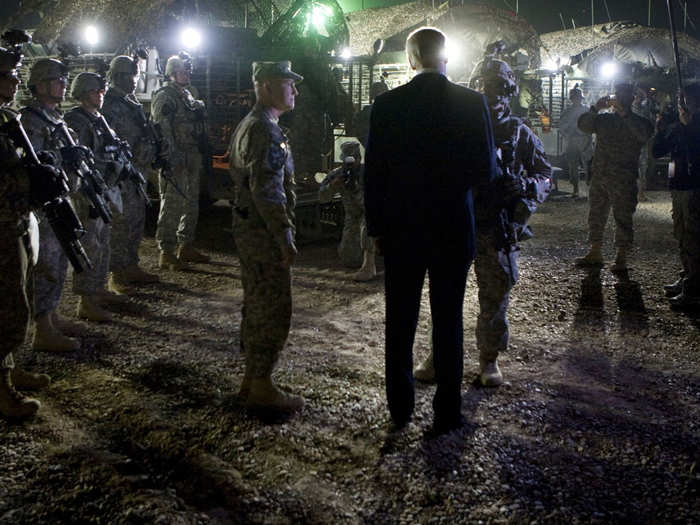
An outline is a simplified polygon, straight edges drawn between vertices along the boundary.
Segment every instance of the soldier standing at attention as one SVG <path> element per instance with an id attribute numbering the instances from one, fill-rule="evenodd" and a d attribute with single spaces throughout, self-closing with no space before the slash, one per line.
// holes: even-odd
<path id="1" fill-rule="evenodd" d="M 91 213 L 90 201 L 79 191 L 73 199 L 80 219 L 87 230 L 81 241 L 94 267 L 73 276 L 73 292 L 80 298 L 77 310 L 78 317 L 95 322 L 103 322 L 112 320 L 111 313 L 102 308 L 103 304 L 127 302 L 128 297 L 106 290 L 110 256 L 110 225 L 106 224 L 101 217 Z M 65 117 L 66 123 L 77 133 L 80 144 L 86 146 L 93 152 L 96 167 L 102 175 L 108 187 L 107 194 L 112 202 L 120 202 L 120 192 L 116 184 L 123 166 L 112 160 L 105 150 L 109 140 L 109 130 L 104 128 L 99 110 L 102 106 L 105 92 L 105 80 L 95 73 L 83 72 L 75 77 L 71 87 L 71 97 L 82 104 L 67 113 Z"/>
<path id="2" fill-rule="evenodd" d="M 85 326 L 60 318 L 55 311 L 59 303 L 67 273 L 68 260 L 47 220 L 42 217 L 39 225 L 41 244 L 38 263 L 34 272 L 34 308 L 35 330 L 33 348 L 51 351 L 68 351 L 80 348 L 79 340 L 68 337 L 63 333 L 80 334 Z M 37 61 L 31 69 L 28 83 L 33 99 L 30 105 L 21 109 L 23 126 L 36 152 L 44 151 L 53 156 L 58 163 L 62 161 L 61 148 L 68 147 L 54 132 L 57 126 L 64 124 L 62 113 L 57 108 L 59 103 L 64 100 L 68 81 L 68 71 L 66 66 L 58 60 L 46 58 Z"/>
<path id="3" fill-rule="evenodd" d="M 209 262 L 209 257 L 196 250 L 192 245 L 196 232 L 199 210 L 200 175 L 202 159 L 199 147 L 200 138 L 205 131 L 204 103 L 194 98 L 188 89 L 192 67 L 191 59 L 173 55 L 167 60 L 165 73 L 170 81 L 155 93 L 152 103 L 152 116 L 155 123 L 160 124 L 170 152 L 171 174 L 161 174 L 159 181 L 161 202 L 156 237 L 160 251 L 159 265 L 163 269 L 182 270 L 187 267 L 187 262 Z"/>
<path id="4" fill-rule="evenodd" d="M 571 104 L 562 114 L 560 118 L 559 127 L 566 140 L 566 153 L 568 165 L 568 170 L 569 180 L 573 187 L 573 192 L 572 196 L 575 198 L 579 197 L 579 167 L 583 167 L 587 172 L 592 146 L 592 138 L 591 134 L 585 133 L 579 129 L 577 124 L 580 116 L 588 111 L 588 108 L 583 105 L 583 95 L 577 83 L 574 88 L 570 90 L 569 97 Z"/>
<path id="5" fill-rule="evenodd" d="M 616 225 L 615 232 L 616 259 L 611 269 L 614 273 L 627 271 L 627 256 L 633 245 L 633 217 L 638 201 L 637 182 L 640 152 L 653 133 L 653 126 L 648 120 L 633 113 L 631 108 L 634 97 L 633 86 L 627 82 L 615 85 L 615 98 L 601 97 L 590 110 L 579 118 L 578 125 L 583 132 L 596 134 L 596 148 L 593 156 L 591 181 L 589 191 L 589 240 L 591 247 L 587 255 L 576 260 L 577 266 L 597 266 L 603 264 L 602 245 L 605 227 L 611 208 Z M 612 113 L 597 113 L 608 107 L 615 109 Z"/>
<path id="6" fill-rule="evenodd" d="M 246 353 L 245 373 L 240 392 L 249 407 L 285 412 L 292 412 L 303 408 L 304 400 L 301 396 L 288 394 L 278 389 L 272 380 L 272 373 L 288 336 L 292 311 L 291 284 L 291 268 L 297 252 L 295 244 L 295 216 L 294 169 L 292 156 L 287 138 L 278 122 L 280 115 L 294 108 L 297 91 L 295 84 L 304 78 L 293 72 L 289 61 L 278 62 L 254 62 L 253 67 L 253 79 L 256 96 L 256 104 L 248 115 L 238 124 L 231 141 L 231 172 L 236 192 L 234 204 L 233 231 L 241 266 L 241 276 L 244 292 L 241 343 Z"/>
<path id="7" fill-rule="evenodd" d="M 45 202 L 53 198 L 55 171 L 51 166 L 39 165 L 27 169 L 18 155 L 17 146 L 7 132 L 7 125 L 18 117 L 9 107 L 15 96 L 19 82 L 17 70 L 21 56 L 0 47 L 0 254 L 0 293 L 3 299 L 1 305 L 0 342 L 0 416 L 16 418 L 27 418 L 33 416 L 40 407 L 39 401 L 20 394 L 15 388 L 33 390 L 48 386 L 50 379 L 46 374 L 32 374 L 16 367 L 13 360 L 13 353 L 23 344 L 31 317 L 32 297 L 30 268 L 38 246 L 30 242 L 30 230 L 38 228 L 31 214 L 32 205 Z"/>
<path id="8" fill-rule="evenodd" d="M 122 55 L 114 58 L 107 73 L 109 83 L 101 113 L 120 138 L 128 142 L 133 152 L 132 164 L 144 175 L 155 160 L 155 151 L 147 129 L 147 120 L 143 108 L 134 95 L 137 84 L 139 72 L 138 62 L 130 57 Z M 123 214 L 115 214 L 111 227 L 110 287 L 117 292 L 126 293 L 133 291 L 130 285 L 158 282 L 159 277 L 142 269 L 139 265 L 138 250 L 143 237 L 146 215 L 146 205 L 143 198 L 138 191 L 136 181 L 127 180 L 120 183 L 123 207 Z"/>
<path id="9" fill-rule="evenodd" d="M 493 126 L 499 175 L 491 186 L 479 187 L 476 199 L 477 239 L 474 265 L 478 288 L 479 310 L 476 328 L 476 339 L 480 362 L 479 381 L 483 386 L 494 387 L 501 385 L 503 378 L 497 362 L 498 355 L 507 350 L 509 342 L 509 323 L 507 317 L 510 291 L 518 279 L 518 241 L 529 239 L 533 235 L 526 223 L 539 203 L 545 199 L 551 188 L 551 167 L 540 139 L 519 118 L 512 115 L 509 103 L 518 90 L 514 75 L 507 62 L 486 58 L 477 74 L 488 106 Z M 430 355 L 414 372 L 414 378 L 426 382 L 435 382 L 435 372 L 432 348 Z"/>
<path id="10" fill-rule="evenodd" d="M 652 151 L 654 156 L 658 158 L 670 153 L 672 160 L 669 171 L 669 185 L 672 197 L 672 210 L 674 234 L 679 243 L 681 261 L 683 270 L 679 279 L 675 282 L 664 287 L 672 307 L 682 309 L 700 307 L 700 84 L 692 84 L 685 87 L 686 107 L 679 104 L 679 122 L 670 125 L 660 117 L 657 123 L 657 132 L 654 138 Z"/>

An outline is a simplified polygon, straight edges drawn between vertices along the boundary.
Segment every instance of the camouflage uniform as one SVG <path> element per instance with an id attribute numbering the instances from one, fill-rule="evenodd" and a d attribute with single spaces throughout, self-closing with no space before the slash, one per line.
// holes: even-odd
<path id="1" fill-rule="evenodd" d="M 642 196 L 646 188 L 649 172 L 654 169 L 655 161 L 651 155 L 652 143 L 653 139 L 651 137 L 644 145 L 641 150 L 639 160 L 639 195 Z M 656 116 L 653 105 L 648 98 L 640 102 L 636 101 L 632 106 L 632 111 L 639 116 L 644 118 L 651 122 L 655 122 Z"/>
<path id="2" fill-rule="evenodd" d="M 288 229 L 295 233 L 295 220 L 294 165 L 287 137 L 274 118 L 258 103 L 252 110 L 238 125 L 233 135 L 231 145 L 231 172 L 236 189 L 233 223 L 233 230 L 241 266 L 241 275 L 244 291 L 244 312 L 241 328 L 241 340 L 246 352 L 246 374 L 253 378 L 270 376 L 288 336 L 292 311 L 291 286 L 291 268 L 281 266 L 280 242 L 284 242 Z"/>
<path id="3" fill-rule="evenodd" d="M 566 152 L 568 167 L 569 181 L 573 185 L 575 194 L 578 193 L 579 181 L 579 166 L 583 166 L 587 171 L 592 151 L 592 136 L 580 130 L 577 125 L 578 120 L 581 115 L 589 110 L 583 105 L 571 104 L 561 115 L 559 123 L 559 127 L 566 140 Z"/>
<path id="4" fill-rule="evenodd" d="M 28 240 L 30 219 L 29 190 L 29 177 L 22 164 L 12 140 L 0 131 L 0 214 L 0 290 L 3 299 L 0 311 L 2 318 L 0 325 L 0 369 L 14 368 L 12 354 L 24 343 L 31 310 L 31 280 L 29 270 L 31 257 L 31 247 Z M 8 108 L 0 107 L 0 126 L 15 118 L 15 113 Z"/>
<path id="5" fill-rule="evenodd" d="M 593 157 L 591 179 L 589 193 L 589 243 L 602 244 L 604 231 L 611 207 L 616 224 L 615 235 L 615 246 L 619 249 L 630 249 L 633 245 L 633 216 L 637 203 L 637 180 L 640 152 L 651 136 L 653 129 L 652 125 L 648 120 L 630 112 L 623 118 L 617 112 L 599 114 L 593 109 L 579 117 L 578 126 L 584 133 L 596 133 L 596 147 Z"/>
<path id="6" fill-rule="evenodd" d="M 354 182 L 344 183 L 340 188 L 344 211 L 344 220 L 342 236 L 338 251 L 339 256 L 343 264 L 348 267 L 360 267 L 363 261 L 363 250 L 369 243 L 369 239 L 366 234 L 362 177 L 362 167 L 357 168 L 353 167 L 353 174 Z M 344 168 L 341 166 L 331 171 L 320 185 L 319 196 L 321 203 L 329 202 L 337 191 L 331 184 L 336 177 L 343 177 Z"/>
<path id="7" fill-rule="evenodd" d="M 484 224 L 484 214 L 483 209 L 477 217 L 481 224 L 477 224 L 477 250 L 474 265 L 477 280 L 480 311 L 477 320 L 476 333 L 477 347 L 482 360 L 493 361 L 498 357 L 499 353 L 507 349 L 509 340 L 509 324 L 507 318 L 510 291 L 518 278 L 518 258 L 519 248 L 515 245 L 504 244 L 503 239 L 504 232 L 490 224 Z M 493 121 L 495 144 L 499 150 L 498 162 L 501 173 L 517 174 L 520 165 L 529 179 L 535 179 L 546 183 L 551 177 L 551 166 L 547 158 L 541 141 L 519 118 L 512 116 L 508 108 L 501 119 Z M 521 234 L 527 224 L 518 224 Z M 492 217 L 493 210 L 489 210 L 487 216 Z M 503 207 L 509 203 L 497 203 Z M 522 234 L 522 239 L 530 238 Z"/>
<path id="8" fill-rule="evenodd" d="M 68 269 L 68 260 L 60 244 L 47 220 L 40 220 L 39 229 L 41 244 L 38 261 L 34 271 L 34 315 L 35 319 L 42 317 L 54 311 L 59 304 Z M 63 117 L 60 111 L 47 109 L 37 101 L 33 101 L 30 105 L 21 109 L 22 119 L 22 124 L 33 146 L 36 151 L 48 151 L 60 159 L 60 148 L 66 145 L 53 132 L 56 125 L 63 122 Z M 76 184 L 74 179 L 71 185 L 74 190 Z"/>
<path id="9" fill-rule="evenodd" d="M 121 139 L 126 140 L 132 149 L 134 167 L 145 175 L 155 159 L 154 148 L 145 128 L 146 117 L 142 106 L 133 94 L 129 94 L 115 86 L 110 86 L 105 95 L 102 111 L 105 118 Z M 123 214 L 115 214 L 111 227 L 111 247 L 110 270 L 116 272 L 139 264 L 138 250 L 143 237 L 146 214 L 144 199 L 138 192 L 136 184 L 133 180 L 120 182 L 123 210 Z"/>
<path id="10" fill-rule="evenodd" d="M 92 269 L 87 268 L 82 272 L 73 276 L 73 292 L 78 295 L 92 295 L 105 288 L 109 270 L 110 250 L 110 226 L 104 223 L 102 217 L 92 217 L 90 213 L 90 203 L 86 196 L 79 192 L 73 199 L 77 213 L 86 230 L 85 234 L 81 238 L 81 242 L 93 265 Z M 66 122 L 78 135 L 78 142 L 82 145 L 87 146 L 94 154 L 96 167 L 103 175 L 106 181 L 115 182 L 121 167 L 105 154 L 105 147 L 109 140 L 107 133 L 103 128 L 98 115 L 92 115 L 81 107 L 77 107 L 67 113 L 65 117 Z"/>
<path id="11" fill-rule="evenodd" d="M 177 244 L 184 245 L 193 241 L 195 236 L 199 210 L 200 173 L 202 164 L 202 156 L 199 149 L 199 138 L 205 133 L 204 106 L 203 101 L 194 99 L 188 89 L 177 87 L 176 82 L 169 82 L 155 93 L 152 104 L 152 114 L 154 122 L 160 124 L 170 152 L 171 176 L 179 189 L 185 194 L 184 198 L 173 185 L 161 176 L 159 180 L 161 203 L 156 238 L 161 252 L 174 253 Z"/>

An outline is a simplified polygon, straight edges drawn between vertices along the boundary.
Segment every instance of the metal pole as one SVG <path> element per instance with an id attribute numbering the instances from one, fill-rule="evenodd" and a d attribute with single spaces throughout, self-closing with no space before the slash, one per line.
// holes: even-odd
<path id="1" fill-rule="evenodd" d="M 611 18 L 607 3 L 607 0 L 603 0 L 606 11 L 609 21 L 610 22 L 612 21 Z"/>
<path id="2" fill-rule="evenodd" d="M 516 17 L 519 13 L 519 0 L 516 0 Z"/>
<path id="3" fill-rule="evenodd" d="M 687 18 L 688 20 L 687 13 L 687 1 L 688 0 L 684 1 L 684 20 L 683 29 L 684 33 L 687 33 Z"/>
<path id="4" fill-rule="evenodd" d="M 573 17 L 571 19 L 573 29 L 576 29 L 575 21 Z"/>
<path id="5" fill-rule="evenodd" d="M 563 30 L 566 30 L 566 28 L 564 20 L 561 12 L 559 12 L 560 19 L 562 24 Z"/>
<path id="6" fill-rule="evenodd" d="M 594 0 L 591 0 L 591 26 L 595 25 L 594 24 Z"/>
<path id="7" fill-rule="evenodd" d="M 651 0 L 648 0 L 648 26 L 651 26 Z"/>
<path id="8" fill-rule="evenodd" d="M 667 5 L 672 44 L 673 44 L 674 57 L 678 80 L 680 96 L 680 101 L 683 106 L 685 106 L 685 96 L 681 71 L 680 66 L 680 60 L 673 13 L 671 2 L 671 0 L 667 0 Z"/>

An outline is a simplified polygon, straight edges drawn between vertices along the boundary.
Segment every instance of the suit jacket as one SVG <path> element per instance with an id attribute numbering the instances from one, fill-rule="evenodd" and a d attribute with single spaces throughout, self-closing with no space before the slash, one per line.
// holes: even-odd
<path id="1" fill-rule="evenodd" d="M 365 201 L 368 235 L 385 237 L 386 245 L 411 241 L 454 250 L 454 255 L 473 257 L 475 247 L 474 216 L 472 188 L 491 183 L 496 173 L 494 138 L 485 98 L 475 91 L 450 82 L 446 77 L 437 73 L 421 73 L 405 85 L 380 95 L 373 104 L 365 166 Z"/>

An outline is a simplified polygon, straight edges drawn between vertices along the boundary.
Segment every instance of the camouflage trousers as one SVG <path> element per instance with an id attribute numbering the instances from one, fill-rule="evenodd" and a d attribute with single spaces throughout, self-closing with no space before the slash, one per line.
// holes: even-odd
<path id="1" fill-rule="evenodd" d="M 288 336 L 291 323 L 292 308 L 291 285 L 291 269 L 282 267 L 280 263 L 281 255 L 278 243 L 263 229 L 249 227 L 245 219 L 236 216 L 234 220 L 234 235 L 241 265 L 241 277 L 244 295 L 240 337 L 246 353 L 246 375 L 252 378 L 262 378 L 270 376 L 277 362 Z"/>
<path id="2" fill-rule="evenodd" d="M 161 174 L 159 178 L 159 187 L 161 200 L 156 235 L 159 248 L 162 252 L 174 253 L 176 246 L 192 242 L 195 237 L 199 211 L 199 201 L 200 173 L 202 165 L 202 159 L 200 153 L 195 150 L 188 149 L 182 152 L 184 160 L 172 166 L 171 176 L 180 191 L 176 189 L 172 182 L 167 181 Z M 184 197 L 180 192 L 184 193 Z"/>
<path id="3" fill-rule="evenodd" d="M 700 189 L 684 191 L 677 190 L 671 191 L 672 199 L 672 209 L 674 236 L 679 243 L 681 263 L 685 272 L 684 283 L 691 295 L 700 295 Z"/>
<path id="4" fill-rule="evenodd" d="M 340 244 L 338 248 L 338 254 L 344 266 L 352 268 L 361 267 L 363 260 L 363 239 L 362 235 L 364 227 L 364 218 L 359 218 L 349 217 L 346 215 Z"/>
<path id="5" fill-rule="evenodd" d="M 509 323 L 507 317 L 510 291 L 517 280 L 518 266 L 518 250 L 511 251 L 508 255 L 496 249 L 493 240 L 490 236 L 481 234 L 477 238 L 477 251 L 474 263 L 474 267 L 478 288 L 479 310 L 476 328 L 476 341 L 480 359 L 495 360 L 501 352 L 506 351 L 509 343 Z"/>
<path id="6" fill-rule="evenodd" d="M 585 140 L 579 139 L 572 139 L 568 145 L 566 154 L 568 165 L 568 171 L 569 181 L 573 186 L 576 193 L 578 190 L 580 177 L 579 174 L 579 167 L 583 167 L 584 171 L 588 169 L 588 164 L 591 157 L 591 149 L 590 145 L 591 141 L 589 137 L 585 137 Z"/>
<path id="7" fill-rule="evenodd" d="M 82 195 L 78 195 L 74 200 L 76 211 L 86 231 L 80 241 L 92 264 L 92 268 L 86 268 L 80 273 L 74 273 L 72 291 L 78 295 L 92 295 L 105 288 L 109 269 L 110 251 L 110 230 L 109 225 L 105 224 L 101 218 L 90 218 L 88 201 Z M 119 215 L 115 212 L 114 216 Z"/>
<path id="8" fill-rule="evenodd" d="M 592 176 L 589 192 L 589 212 L 588 219 L 590 243 L 602 243 L 606 224 L 611 210 L 615 221 L 615 247 L 630 249 L 633 245 L 633 216 L 638 202 L 637 191 L 637 173 L 620 171 L 612 173 L 595 171 Z"/>
<path id="9" fill-rule="evenodd" d="M 38 261 L 34 271 L 34 318 L 42 317 L 54 311 L 59 304 L 68 269 L 68 260 L 47 219 L 43 218 L 39 224 L 40 242 Z"/>
<path id="10" fill-rule="evenodd" d="M 146 215 L 146 206 L 143 198 L 138 192 L 136 185 L 130 181 L 121 182 L 121 191 L 123 206 L 123 214 L 114 214 L 113 222 L 109 224 L 111 229 L 110 238 L 110 271 L 119 271 L 131 266 L 138 265 L 139 259 L 138 250 L 143 237 Z"/>
<path id="11" fill-rule="evenodd" d="M 2 318 L 0 325 L 0 369 L 14 367 L 13 354 L 24 342 L 31 313 L 31 278 L 29 278 L 29 255 L 25 243 L 25 239 L 18 230 L 16 223 L 0 223 L 0 230 L 0 278 L 0 293 L 3 299 L 0 308 L 0 314 Z"/>

